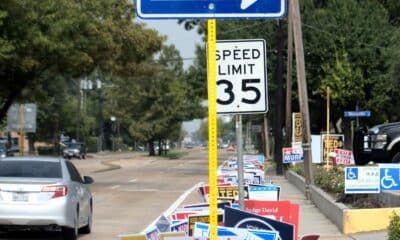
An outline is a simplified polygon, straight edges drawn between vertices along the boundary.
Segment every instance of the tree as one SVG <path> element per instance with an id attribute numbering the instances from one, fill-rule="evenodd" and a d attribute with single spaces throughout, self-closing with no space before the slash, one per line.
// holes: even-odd
<path id="1" fill-rule="evenodd" d="M 34 88 L 38 83 L 38 79 L 46 72 L 53 72 L 74 79 L 89 73 L 98 67 L 101 71 L 121 75 L 129 75 L 135 71 L 136 64 L 161 48 L 162 40 L 155 31 L 146 29 L 142 25 L 133 22 L 133 6 L 128 1 L 110 0 L 89 0 L 85 1 L 71 0 L 53 1 L 49 0 L 37 1 L 18 1 L 6 0 L 0 2 L 0 37 L 0 77 L 2 81 L 2 87 L 0 91 L 0 120 L 4 118 L 8 108 L 17 98 L 22 99 L 28 98 L 33 93 L 28 90 Z"/>
<path id="2" fill-rule="evenodd" d="M 174 46 L 165 46 L 162 51 L 158 60 L 143 62 L 137 66 L 136 75 L 129 78 L 118 78 L 113 80 L 113 86 L 107 92 L 109 101 L 108 106 L 108 112 L 114 114 L 128 125 L 130 134 L 139 142 L 148 143 L 150 147 L 150 154 L 154 154 L 153 149 L 153 143 L 156 141 L 160 142 L 170 139 L 178 138 L 181 130 L 181 123 L 186 120 L 190 120 L 194 110 L 193 102 L 189 93 L 189 87 L 183 77 L 182 60 L 178 52 Z"/>

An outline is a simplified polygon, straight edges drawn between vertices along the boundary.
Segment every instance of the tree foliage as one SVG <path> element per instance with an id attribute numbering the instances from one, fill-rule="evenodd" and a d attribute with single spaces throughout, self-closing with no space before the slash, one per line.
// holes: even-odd
<path id="1" fill-rule="evenodd" d="M 144 29 L 143 25 L 132 23 L 133 7 L 128 1 L 110 0 L 90 0 L 86 1 L 68 0 L 53 1 L 49 0 L 37 1 L 24 1 L 6 0 L 0 2 L 0 26 L 1 45 L 0 52 L 0 77 L 2 81 L 2 87 L 0 91 L 0 119 L 4 118 L 6 112 L 10 104 L 18 98 L 25 99 L 33 94 L 29 89 L 34 89 L 42 75 L 46 72 L 52 72 L 61 75 L 76 78 L 89 73 L 98 68 L 105 72 L 111 72 L 120 75 L 134 72 L 136 64 L 161 48 L 162 40 L 155 31 Z"/>

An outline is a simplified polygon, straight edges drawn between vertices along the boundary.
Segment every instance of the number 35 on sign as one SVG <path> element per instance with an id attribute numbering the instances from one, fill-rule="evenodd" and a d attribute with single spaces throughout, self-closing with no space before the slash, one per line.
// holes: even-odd
<path id="1" fill-rule="evenodd" d="M 216 51 L 217 71 L 217 112 L 221 114 L 239 114 L 264 113 L 268 111 L 267 84 L 266 46 L 264 39 L 256 39 L 252 40 L 229 40 L 217 41 Z"/>

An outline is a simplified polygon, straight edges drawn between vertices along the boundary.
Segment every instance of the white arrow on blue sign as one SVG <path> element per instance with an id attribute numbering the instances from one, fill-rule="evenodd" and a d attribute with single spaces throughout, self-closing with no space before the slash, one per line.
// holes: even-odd
<path id="1" fill-rule="evenodd" d="M 136 0 L 138 16 L 145 19 L 198 19 L 221 18 L 280 18 L 285 16 L 287 7 L 286 0 Z"/>

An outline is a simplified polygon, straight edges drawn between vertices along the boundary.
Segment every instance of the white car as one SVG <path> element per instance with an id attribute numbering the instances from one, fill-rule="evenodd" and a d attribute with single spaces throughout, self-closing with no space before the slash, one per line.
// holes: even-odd
<path id="1" fill-rule="evenodd" d="M 74 165 L 70 161 L 60 158 L 34 157 L 11 157 L 0 159 L 0 231 L 15 230 L 37 229 L 42 229 L 46 230 L 51 229 L 61 230 L 63 235 L 64 239 L 73 240 L 77 239 L 78 231 L 82 233 L 91 233 L 93 205 L 92 195 L 88 185 L 93 182 L 93 178 L 86 176 L 82 177 Z"/>

